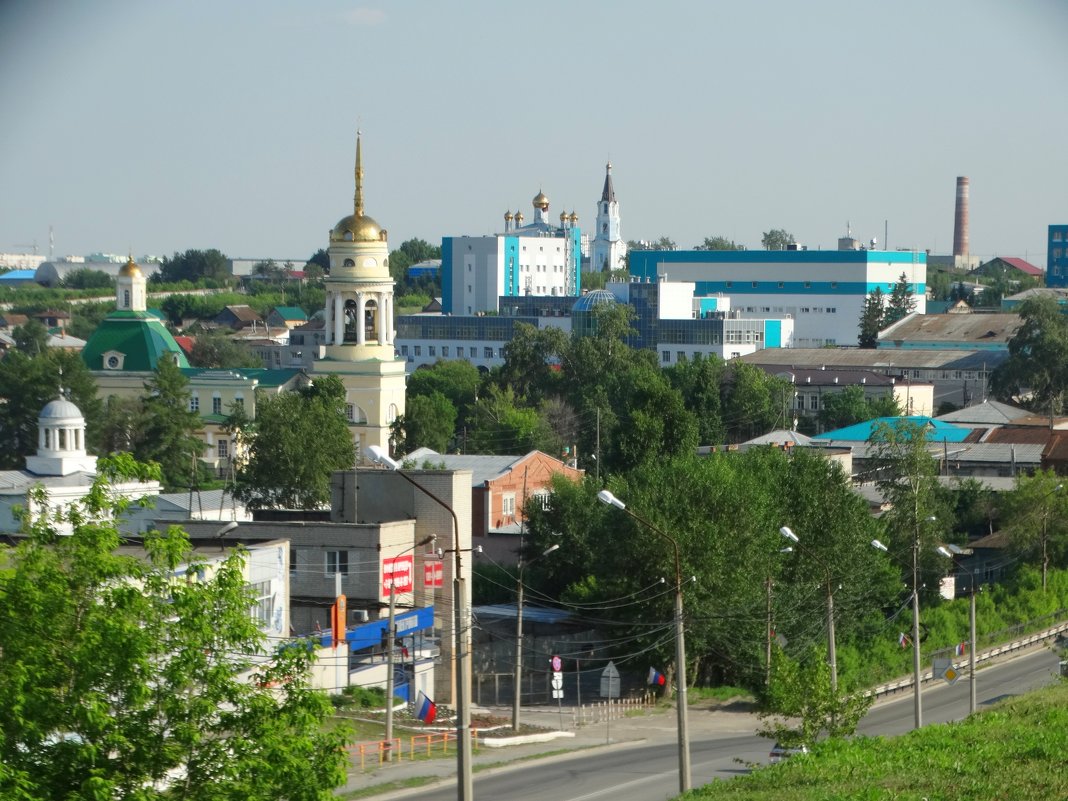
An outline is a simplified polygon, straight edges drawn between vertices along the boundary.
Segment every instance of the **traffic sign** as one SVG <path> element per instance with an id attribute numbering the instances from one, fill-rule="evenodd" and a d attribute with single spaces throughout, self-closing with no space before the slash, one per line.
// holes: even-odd
<path id="1" fill-rule="evenodd" d="M 559 672 L 562 668 L 562 662 L 561 657 L 557 655 L 553 655 L 551 659 L 551 664 L 553 672 Z"/>
<path id="2" fill-rule="evenodd" d="M 605 669 L 602 671 L 600 685 L 600 696 L 606 698 L 616 698 L 620 697 L 620 679 L 619 672 L 613 662 L 609 662 Z"/>

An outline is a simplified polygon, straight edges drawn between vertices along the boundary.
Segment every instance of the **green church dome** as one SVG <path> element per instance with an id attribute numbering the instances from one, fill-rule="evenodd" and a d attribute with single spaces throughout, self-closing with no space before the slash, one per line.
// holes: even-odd
<path id="1" fill-rule="evenodd" d="M 174 359 L 178 367 L 190 367 L 185 354 L 161 320 L 150 312 L 122 310 L 111 313 L 103 320 L 89 339 L 82 351 L 82 359 L 92 371 L 149 372 L 155 370 L 159 359 L 166 356 Z"/>

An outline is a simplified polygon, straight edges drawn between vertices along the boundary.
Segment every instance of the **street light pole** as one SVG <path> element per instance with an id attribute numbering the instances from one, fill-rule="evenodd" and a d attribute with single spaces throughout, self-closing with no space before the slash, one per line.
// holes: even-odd
<path id="1" fill-rule="evenodd" d="M 830 688 L 833 696 L 836 700 L 838 685 L 837 678 L 836 653 L 836 642 L 834 616 L 833 581 L 829 569 L 812 553 L 813 558 L 820 564 L 825 573 L 827 597 L 828 660 L 830 672 Z M 800 541 L 794 532 L 787 526 L 782 526 L 779 532 L 786 538 L 808 553 L 811 553 Z"/>
<path id="2" fill-rule="evenodd" d="M 386 744 L 386 761 L 392 761 L 393 723 L 393 700 L 395 687 L 394 670 L 395 610 L 395 579 L 392 575 L 390 581 L 389 605 L 387 631 L 387 666 L 385 738 Z M 408 552 L 431 543 L 436 539 L 435 535 L 429 535 L 411 547 L 400 552 L 397 556 L 401 556 Z"/>
<path id="3" fill-rule="evenodd" d="M 976 648 L 976 585 L 974 572 L 959 562 L 954 556 L 969 553 L 954 545 L 946 547 L 938 547 L 936 552 L 952 561 L 954 565 L 965 571 L 969 574 L 969 593 L 970 597 L 969 610 L 969 677 L 970 681 L 969 710 L 971 715 L 976 712 L 976 679 L 975 670 Z"/>
<path id="4" fill-rule="evenodd" d="M 522 673 L 523 604 L 524 591 L 523 576 L 524 565 L 520 554 L 517 581 L 517 620 L 516 643 L 514 671 L 514 694 L 512 716 L 512 725 L 513 731 L 518 732 L 520 728 L 520 716 Z M 559 544 L 554 544 L 532 560 L 530 564 L 559 549 Z"/>
<path id="5" fill-rule="evenodd" d="M 682 590 L 680 551 L 677 540 L 643 517 L 627 508 L 624 503 L 607 490 L 601 490 L 597 495 L 598 501 L 617 508 L 672 544 L 674 550 L 675 566 L 675 602 L 674 607 L 677 673 L 677 726 L 680 793 L 684 793 L 691 789 L 691 769 L 689 747 L 685 643 L 684 634 L 684 614 Z"/>
<path id="6" fill-rule="evenodd" d="M 456 725 L 457 751 L 457 801 L 473 801 L 473 782 L 470 734 L 470 701 L 467 685 L 467 667 L 465 589 L 462 573 L 461 553 L 458 521 L 453 508 L 399 469 L 400 465 L 379 446 L 373 445 L 366 450 L 372 462 L 388 467 L 417 490 L 446 510 L 452 519 L 454 552 L 453 600 L 454 610 L 454 638 L 457 718 Z"/>

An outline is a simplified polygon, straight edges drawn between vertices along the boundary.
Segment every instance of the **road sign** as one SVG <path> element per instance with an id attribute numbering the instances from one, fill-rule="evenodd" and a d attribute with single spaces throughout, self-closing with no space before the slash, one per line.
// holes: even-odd
<path id="1" fill-rule="evenodd" d="M 553 671 L 551 678 L 552 697 L 555 699 L 563 699 L 563 677 L 561 672 Z"/>
<path id="2" fill-rule="evenodd" d="M 951 659 L 947 658 L 935 658 L 932 663 L 933 675 L 941 678 L 950 684 L 954 684 L 958 679 L 960 675 L 960 671 L 954 666 Z"/>
<path id="3" fill-rule="evenodd" d="M 443 563 L 440 561 L 428 561 L 424 563 L 424 587 L 443 587 Z"/>
<path id="4" fill-rule="evenodd" d="M 600 685 L 600 696 L 604 698 L 616 698 L 620 697 L 620 679 L 619 672 L 613 662 L 609 662 L 605 669 L 602 671 Z"/>
<path id="5" fill-rule="evenodd" d="M 553 672 L 559 672 L 562 668 L 562 661 L 560 656 L 554 655 L 551 659 L 551 664 Z"/>

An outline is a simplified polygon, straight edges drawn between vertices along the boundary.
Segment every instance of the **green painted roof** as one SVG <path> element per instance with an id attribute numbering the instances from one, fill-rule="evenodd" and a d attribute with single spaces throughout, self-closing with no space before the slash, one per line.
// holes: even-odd
<path id="1" fill-rule="evenodd" d="M 189 367 L 181 371 L 190 379 L 204 375 L 213 375 L 236 374 L 246 379 L 258 381 L 258 386 L 266 388 L 282 386 L 304 372 L 300 369 L 278 368 L 201 368 Z"/>
<path id="2" fill-rule="evenodd" d="M 308 316 L 302 308 L 289 306 L 279 306 L 274 309 L 283 319 L 290 320 L 307 320 Z"/>
<path id="3" fill-rule="evenodd" d="M 162 322 L 150 312 L 124 311 L 111 312 L 100 324 L 90 337 L 81 353 L 83 360 L 91 370 L 100 371 L 107 369 L 104 363 L 104 353 L 116 352 L 123 355 L 122 365 L 117 372 L 149 372 L 154 370 L 161 356 L 172 354 L 180 368 L 189 366 L 186 356 Z"/>

